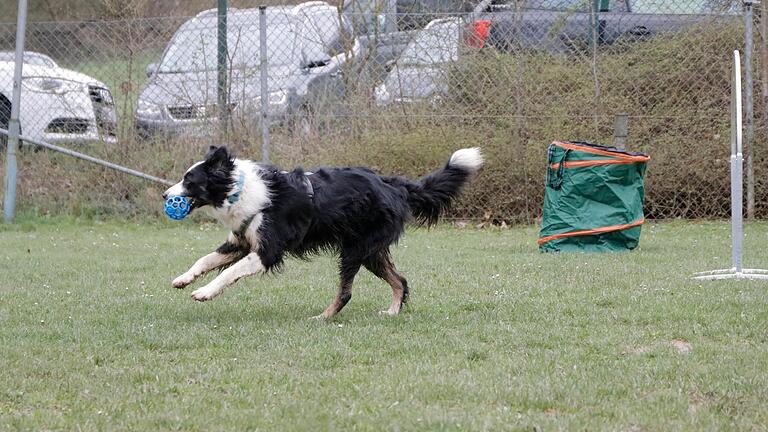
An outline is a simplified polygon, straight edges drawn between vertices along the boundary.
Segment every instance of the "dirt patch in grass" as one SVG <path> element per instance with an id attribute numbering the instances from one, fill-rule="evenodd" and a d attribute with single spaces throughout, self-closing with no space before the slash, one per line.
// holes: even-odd
<path id="1" fill-rule="evenodd" d="M 630 354 L 637 355 L 649 353 L 659 348 L 666 347 L 672 347 L 680 354 L 690 354 L 693 350 L 693 346 L 688 342 L 680 339 L 676 339 L 668 342 L 659 342 L 647 345 L 631 348 L 621 352 L 620 355 L 624 356 Z"/>

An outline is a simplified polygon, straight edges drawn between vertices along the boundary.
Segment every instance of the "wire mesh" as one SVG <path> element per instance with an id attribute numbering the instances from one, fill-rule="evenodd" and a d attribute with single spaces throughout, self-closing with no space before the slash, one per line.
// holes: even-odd
<path id="1" fill-rule="evenodd" d="M 169 179 L 179 175 L 212 144 L 227 143 L 239 156 L 260 160 L 262 97 L 267 99 L 272 161 L 281 166 L 366 165 L 381 172 L 419 176 L 442 165 L 453 150 L 467 146 L 483 146 L 488 164 L 450 216 L 502 222 L 531 222 L 540 217 L 547 146 L 552 140 L 581 140 L 611 145 L 615 114 L 629 114 L 628 149 L 652 155 L 646 179 L 646 213 L 649 218 L 725 218 L 729 213 L 728 149 L 730 52 L 745 47 L 741 0 L 526 0 L 442 1 L 348 0 L 339 6 L 319 2 L 267 7 L 267 94 L 261 94 L 258 9 L 245 6 L 228 11 L 227 135 L 220 135 L 217 89 L 217 11 L 211 9 L 192 16 L 28 23 L 21 110 L 22 134 L 78 149 Z M 43 212 L 134 214 L 162 212 L 157 193 L 151 186 L 48 153 L 27 150 L 20 157 L 20 207 Z M 7 124 L 13 69 L 14 23 L 0 23 L 0 100 L 0 127 Z M 766 159 L 756 151 L 756 215 L 768 214 L 768 194 L 763 186 Z M 762 75 L 761 38 L 756 29 L 755 78 Z M 766 138 L 765 124 L 756 123 L 755 148 L 760 151 Z M 762 118 L 765 103 L 759 96 L 755 102 L 755 118 Z M 760 96 L 761 82 L 757 80 L 754 93 Z"/>

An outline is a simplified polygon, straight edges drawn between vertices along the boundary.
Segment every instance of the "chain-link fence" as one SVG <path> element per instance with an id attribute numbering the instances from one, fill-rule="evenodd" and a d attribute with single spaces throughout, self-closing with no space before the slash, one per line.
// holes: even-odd
<path id="1" fill-rule="evenodd" d="M 441 165 L 454 149 L 481 145 L 488 164 L 452 214 L 456 217 L 527 223 L 540 216 L 547 145 L 554 140 L 579 140 L 612 144 L 616 114 L 629 115 L 628 149 L 652 155 L 648 170 L 646 211 L 649 218 L 697 218 L 729 216 L 729 80 L 731 51 L 745 47 L 743 6 L 741 0 L 526 0 L 440 1 L 351 0 L 337 6 L 316 2 L 266 8 L 264 28 L 257 8 L 231 8 L 227 14 L 226 69 L 219 75 L 218 13 L 212 9 L 191 17 L 149 18 L 109 21 L 28 23 L 20 118 L 23 135 L 81 149 L 162 177 L 176 178 L 213 143 L 228 143 L 240 156 L 261 159 L 263 117 L 267 112 L 271 161 L 281 166 L 366 165 L 382 172 L 418 176 Z M 156 188 L 49 152 L 27 150 L 20 155 L 20 208 L 42 212 L 123 213 L 160 212 Z M 766 137 L 762 88 L 762 37 L 755 26 L 755 131 L 756 215 L 768 216 L 768 189 L 763 186 L 767 164 L 762 151 Z M 14 23 L 0 23 L 0 58 L 0 128 L 8 122 L 13 69 Z"/>

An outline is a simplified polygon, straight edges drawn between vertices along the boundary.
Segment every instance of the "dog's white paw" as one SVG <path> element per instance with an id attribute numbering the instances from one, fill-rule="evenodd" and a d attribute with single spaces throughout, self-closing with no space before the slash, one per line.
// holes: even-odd
<path id="1" fill-rule="evenodd" d="M 207 286 L 201 288 L 194 291 L 191 295 L 194 300 L 199 301 L 207 301 L 213 299 L 218 293 L 216 290 L 208 288 Z"/>
<path id="2" fill-rule="evenodd" d="M 391 309 L 379 311 L 379 315 L 394 316 L 398 315 L 400 311 L 395 309 L 389 308 Z"/>
<path id="3" fill-rule="evenodd" d="M 175 288 L 180 289 L 184 288 L 190 284 L 194 281 L 194 276 L 188 273 L 184 273 L 173 280 L 172 285 Z"/>

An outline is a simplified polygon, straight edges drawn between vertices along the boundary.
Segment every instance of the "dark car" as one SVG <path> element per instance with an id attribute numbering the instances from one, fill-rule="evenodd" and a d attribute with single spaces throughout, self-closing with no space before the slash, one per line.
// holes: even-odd
<path id="1" fill-rule="evenodd" d="M 330 109 L 334 98 L 341 97 L 344 88 L 340 75 L 341 67 L 360 53 L 360 43 L 351 36 L 352 30 L 345 17 L 340 17 L 336 8 L 323 2 L 313 1 L 293 7 L 281 6 L 267 8 L 267 30 L 268 93 L 262 96 L 260 78 L 259 9 L 230 9 L 228 13 L 229 108 L 234 124 L 252 125 L 259 123 L 262 97 L 268 98 L 269 113 L 273 122 L 299 129 L 308 129 L 309 117 L 316 110 Z M 217 119 L 217 10 L 210 10 L 199 14 L 182 25 L 172 38 L 159 64 L 148 66 L 149 81 L 139 96 L 135 117 L 140 134 L 148 137 L 157 133 L 207 135 L 212 131 L 211 122 Z"/>
<path id="2" fill-rule="evenodd" d="M 591 22 L 590 4 L 593 0 L 533 0 L 517 3 L 498 3 L 493 0 L 487 0 L 478 4 L 473 14 L 433 21 L 411 40 L 382 83 L 376 88 L 375 97 L 377 105 L 423 101 L 435 102 L 445 97 L 448 91 L 448 79 L 450 66 L 458 61 L 466 41 L 462 35 L 475 34 L 469 39 L 510 54 L 520 51 L 544 51 L 552 53 L 566 53 L 588 45 L 594 28 Z M 724 17 L 732 18 L 739 10 L 739 2 L 723 0 L 692 0 L 688 2 L 660 2 L 656 0 L 610 0 L 601 2 L 605 9 L 599 12 L 598 40 L 600 44 L 613 44 L 621 38 L 632 41 L 642 40 L 660 33 L 678 30 L 686 26 Z"/>
<path id="3" fill-rule="evenodd" d="M 677 2 L 652 0 L 604 0 L 600 2 L 597 27 L 593 24 L 590 10 L 592 1 L 576 0 L 531 0 L 524 2 L 524 8 L 517 8 L 514 3 L 487 0 L 480 3 L 476 9 L 479 19 L 491 20 L 492 25 L 488 43 L 501 51 L 530 50 L 542 50 L 554 53 L 570 52 L 575 48 L 588 46 L 593 36 L 593 31 L 597 29 L 597 39 L 600 44 L 609 45 L 619 40 L 639 41 L 664 32 L 674 31 L 690 25 L 709 21 L 718 16 L 730 16 L 739 11 L 740 1 L 724 0 L 694 0 Z"/>

